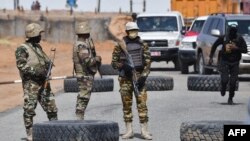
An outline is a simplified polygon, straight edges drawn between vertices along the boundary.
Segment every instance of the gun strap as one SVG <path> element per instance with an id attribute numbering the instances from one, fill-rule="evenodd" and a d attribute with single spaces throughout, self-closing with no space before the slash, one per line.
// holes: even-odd
<path id="1" fill-rule="evenodd" d="M 123 40 L 121 40 L 118 42 L 121 48 L 124 52 L 127 56 L 129 54 L 127 50 L 125 41 Z"/>

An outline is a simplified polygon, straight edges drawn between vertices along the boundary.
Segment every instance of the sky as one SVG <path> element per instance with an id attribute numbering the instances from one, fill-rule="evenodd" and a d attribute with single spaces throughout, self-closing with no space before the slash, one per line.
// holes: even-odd
<path id="1" fill-rule="evenodd" d="M 120 8 L 124 12 L 129 12 L 130 10 L 130 0 L 101 0 L 101 12 L 118 12 Z M 170 0 L 146 0 L 146 12 L 165 12 L 169 10 L 170 8 Z M 38 0 L 41 4 L 41 10 L 45 10 L 47 6 L 49 10 L 56 9 L 68 9 L 64 6 L 66 5 L 66 0 Z M 94 11 L 97 5 L 97 0 L 77 0 L 78 8 L 74 9 L 77 11 Z M 13 9 L 14 5 L 14 0 L 0 0 L 0 9 L 6 8 L 7 9 Z M 142 12 L 143 4 L 143 0 L 133 0 L 133 5 L 134 3 L 133 10 L 135 12 Z M 34 0 L 19 0 L 20 4 L 20 6 L 23 6 L 25 10 L 30 9 L 31 5 Z"/>

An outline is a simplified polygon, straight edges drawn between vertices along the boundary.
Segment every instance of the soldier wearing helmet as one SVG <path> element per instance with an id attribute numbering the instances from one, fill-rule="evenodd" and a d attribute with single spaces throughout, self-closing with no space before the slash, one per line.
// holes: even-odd
<path id="1" fill-rule="evenodd" d="M 229 84 L 229 91 L 228 104 L 231 105 L 233 104 L 233 98 L 235 94 L 236 84 L 238 80 L 239 68 L 239 62 L 241 59 L 241 54 L 243 53 L 247 53 L 247 46 L 245 41 L 243 37 L 237 33 L 238 31 L 238 27 L 237 23 L 233 22 L 228 22 L 227 33 L 227 35 L 218 38 L 213 45 L 211 49 L 210 55 L 209 64 L 213 64 L 213 56 L 217 47 L 221 44 L 223 45 L 221 52 L 221 55 L 219 68 L 221 79 L 221 88 L 220 93 L 221 91 L 221 96 L 225 96 L 227 87 L 228 82 Z"/>
<path id="2" fill-rule="evenodd" d="M 139 28 L 135 22 L 128 22 L 126 25 L 126 30 L 127 36 L 123 37 L 123 40 L 118 42 L 114 49 L 112 56 L 112 64 L 113 68 L 119 70 L 119 75 L 118 79 L 120 84 L 120 90 L 123 106 L 124 119 L 126 127 L 126 133 L 122 135 L 122 138 L 125 139 L 133 138 L 134 135 L 132 127 L 132 122 L 133 118 L 132 111 L 133 94 L 132 77 L 132 70 L 131 66 L 127 64 L 125 54 L 125 52 L 132 56 L 132 60 L 135 68 L 138 80 L 137 79 L 138 85 L 139 95 L 135 95 L 137 107 L 139 115 L 139 119 L 141 124 L 141 134 L 144 139 L 151 140 L 152 136 L 148 130 L 148 109 L 146 104 L 147 98 L 147 94 L 145 86 L 145 82 L 150 72 L 151 59 L 149 49 L 146 43 L 139 38 L 138 33 Z"/>
<path id="3" fill-rule="evenodd" d="M 101 63 L 101 57 L 99 56 L 94 57 L 96 53 L 95 52 L 93 42 L 91 41 L 90 34 L 91 29 L 87 22 L 80 22 L 76 27 L 75 34 L 76 32 L 77 38 L 77 39 L 74 44 L 73 49 L 73 56 L 74 70 L 76 74 L 79 88 L 79 93 L 77 97 L 76 108 L 76 115 L 79 120 L 83 120 L 84 118 L 85 111 L 87 107 L 88 103 L 90 99 L 92 87 L 93 86 L 94 76 L 96 74 L 98 65 L 102 64 Z"/>
<path id="4" fill-rule="evenodd" d="M 57 108 L 55 102 L 54 95 L 51 91 L 50 83 L 48 85 L 46 95 L 40 93 L 44 90 L 43 85 L 45 81 L 47 71 L 50 60 L 49 58 L 42 49 L 41 45 L 39 44 L 41 39 L 41 33 L 44 31 L 40 25 L 36 23 L 31 23 L 26 26 L 25 30 L 25 34 L 27 39 L 25 43 L 21 44 L 16 50 L 15 54 L 17 67 L 19 70 L 22 81 L 24 94 L 24 107 L 23 105 L 24 112 L 23 117 L 26 130 L 27 134 L 27 140 L 32 141 L 32 134 L 33 118 L 36 114 L 35 109 L 37 105 L 37 102 L 39 102 L 46 113 L 49 120 L 57 120 Z"/>

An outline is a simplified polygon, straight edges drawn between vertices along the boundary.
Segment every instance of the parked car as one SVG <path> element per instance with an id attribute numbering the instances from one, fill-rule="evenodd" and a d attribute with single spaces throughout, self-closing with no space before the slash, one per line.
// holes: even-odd
<path id="1" fill-rule="evenodd" d="M 184 36 L 180 33 L 184 25 L 184 22 L 183 17 L 181 13 L 172 11 L 173 12 L 155 13 L 156 14 L 150 13 L 142 13 L 137 15 L 137 17 L 136 21 L 139 27 L 139 35 L 141 39 L 148 43 L 149 47 L 151 53 L 152 61 L 166 61 L 167 63 L 172 60 L 175 65 L 175 69 L 179 70 L 180 67 L 178 57 L 178 51 L 180 46 L 180 42 Z"/>
<path id="2" fill-rule="evenodd" d="M 208 16 L 202 16 L 197 18 L 192 22 L 192 23 L 189 29 L 185 34 L 183 39 L 182 39 L 178 54 L 178 56 L 180 64 L 180 69 L 182 74 L 188 74 L 189 72 L 189 66 L 192 65 L 194 66 L 194 71 L 196 71 L 196 56 L 195 58 L 196 43 L 197 37 L 200 32 L 202 28 L 204 23 Z"/>
<path id="3" fill-rule="evenodd" d="M 201 31 L 197 38 L 196 58 L 197 60 L 197 69 L 200 75 L 201 74 L 210 74 L 214 70 L 218 71 L 218 65 L 220 58 L 220 52 L 222 48 L 222 46 L 217 47 L 216 51 L 213 58 L 213 64 L 209 66 L 208 60 L 209 62 L 209 57 L 211 49 L 212 46 L 217 39 L 218 37 L 212 35 L 212 30 L 213 32 L 215 31 L 222 36 L 227 34 L 227 30 L 228 23 L 233 22 L 237 23 L 238 25 L 238 33 L 242 35 L 246 42 L 248 47 L 248 53 L 242 53 L 242 58 L 239 65 L 240 69 L 240 73 L 249 73 L 250 71 L 250 15 L 236 14 L 213 14 L 208 17 L 208 18 L 204 24 L 204 26 Z"/>

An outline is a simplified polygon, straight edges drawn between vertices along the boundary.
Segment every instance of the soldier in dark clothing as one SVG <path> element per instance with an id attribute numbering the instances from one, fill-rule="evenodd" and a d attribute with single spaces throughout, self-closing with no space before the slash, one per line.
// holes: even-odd
<path id="1" fill-rule="evenodd" d="M 212 47 L 210 54 L 210 58 L 209 62 L 211 65 L 213 61 L 212 59 L 215 51 L 217 47 L 221 44 L 223 45 L 221 52 L 221 55 L 219 69 L 221 77 L 221 94 L 223 97 L 226 93 L 226 90 L 228 82 L 230 83 L 229 93 L 228 104 L 232 105 L 233 103 L 233 98 L 235 94 L 236 83 L 238 79 L 239 69 L 239 62 L 241 59 L 241 53 L 247 53 L 247 47 L 246 43 L 244 39 L 241 35 L 237 34 L 238 29 L 238 25 L 234 24 L 230 25 L 228 25 L 228 31 L 227 29 L 228 34 L 226 36 L 220 37 L 216 40 Z"/>

